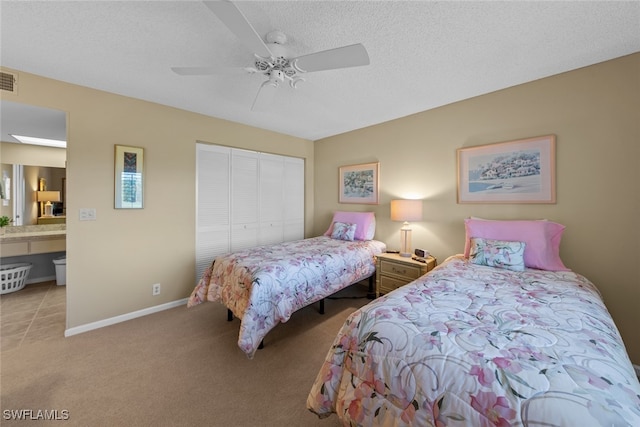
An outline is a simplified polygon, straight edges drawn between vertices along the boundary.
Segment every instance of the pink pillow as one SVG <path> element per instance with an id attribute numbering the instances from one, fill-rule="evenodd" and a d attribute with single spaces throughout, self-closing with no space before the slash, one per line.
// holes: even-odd
<path id="1" fill-rule="evenodd" d="M 496 240 L 504 240 L 525 242 L 524 261 L 526 267 L 552 271 L 570 271 L 562 262 L 559 255 L 559 247 L 565 226 L 551 221 L 531 220 L 487 220 L 470 218 L 465 220 L 466 235 L 464 256 L 468 259 L 470 250 L 470 238 L 475 237 Z"/>
<path id="2" fill-rule="evenodd" d="M 348 212 L 336 211 L 334 214 L 330 227 L 324 234 L 326 236 L 331 236 L 333 231 L 334 223 L 337 222 L 356 224 L 356 229 L 354 237 L 355 240 L 371 240 L 373 236 L 367 235 L 370 231 L 370 226 L 375 219 L 374 212 Z"/>

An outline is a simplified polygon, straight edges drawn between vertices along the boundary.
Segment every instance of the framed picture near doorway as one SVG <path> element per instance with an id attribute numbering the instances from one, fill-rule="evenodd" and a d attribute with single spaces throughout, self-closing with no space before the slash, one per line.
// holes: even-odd
<path id="1" fill-rule="evenodd" d="M 144 149 L 139 147 L 135 147 L 119 145 L 115 145 L 115 166 L 114 170 L 115 192 L 115 209 L 142 209 L 144 198 Z"/>

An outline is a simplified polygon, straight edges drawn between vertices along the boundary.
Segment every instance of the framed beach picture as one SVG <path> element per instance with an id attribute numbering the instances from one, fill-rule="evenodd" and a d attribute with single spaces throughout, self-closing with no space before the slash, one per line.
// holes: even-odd
<path id="1" fill-rule="evenodd" d="M 555 180 L 555 134 L 538 137 L 467 148 L 457 149 L 458 175 L 458 203 L 556 203 Z"/>
<path id="2" fill-rule="evenodd" d="M 379 163 L 371 163 L 347 166 L 343 166 L 339 168 L 339 203 L 377 204 L 378 204 Z"/>
<path id="3" fill-rule="evenodd" d="M 144 149 L 139 147 L 134 147 L 119 145 L 115 145 L 115 171 L 114 175 L 115 185 L 115 209 L 143 209 L 144 176 Z"/>

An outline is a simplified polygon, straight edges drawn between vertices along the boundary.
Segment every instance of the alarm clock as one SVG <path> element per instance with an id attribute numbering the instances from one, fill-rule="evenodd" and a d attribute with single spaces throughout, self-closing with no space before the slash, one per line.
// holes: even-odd
<path id="1" fill-rule="evenodd" d="M 430 254 L 428 250 L 422 249 L 415 249 L 414 252 L 415 255 L 420 258 L 425 258 L 429 257 Z"/>

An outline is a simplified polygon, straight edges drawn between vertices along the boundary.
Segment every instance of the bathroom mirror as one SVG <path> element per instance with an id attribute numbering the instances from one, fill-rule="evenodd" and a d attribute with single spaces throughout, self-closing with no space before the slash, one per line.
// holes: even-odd
<path id="1" fill-rule="evenodd" d="M 34 225 L 42 221 L 41 204 L 36 201 L 36 193 L 40 188 L 40 183 L 45 182 L 46 190 L 60 192 L 60 201 L 53 202 L 53 214 L 57 217 L 48 219 L 49 223 L 62 223 L 66 222 L 64 205 L 66 198 L 66 149 L 20 143 L 13 135 L 17 135 L 66 141 L 66 112 L 7 101 L 3 99 L 0 103 L 0 118 L 2 163 L 0 173 L 1 192 L 0 197 L 0 217 L 5 215 L 15 220 L 11 225 Z"/>

